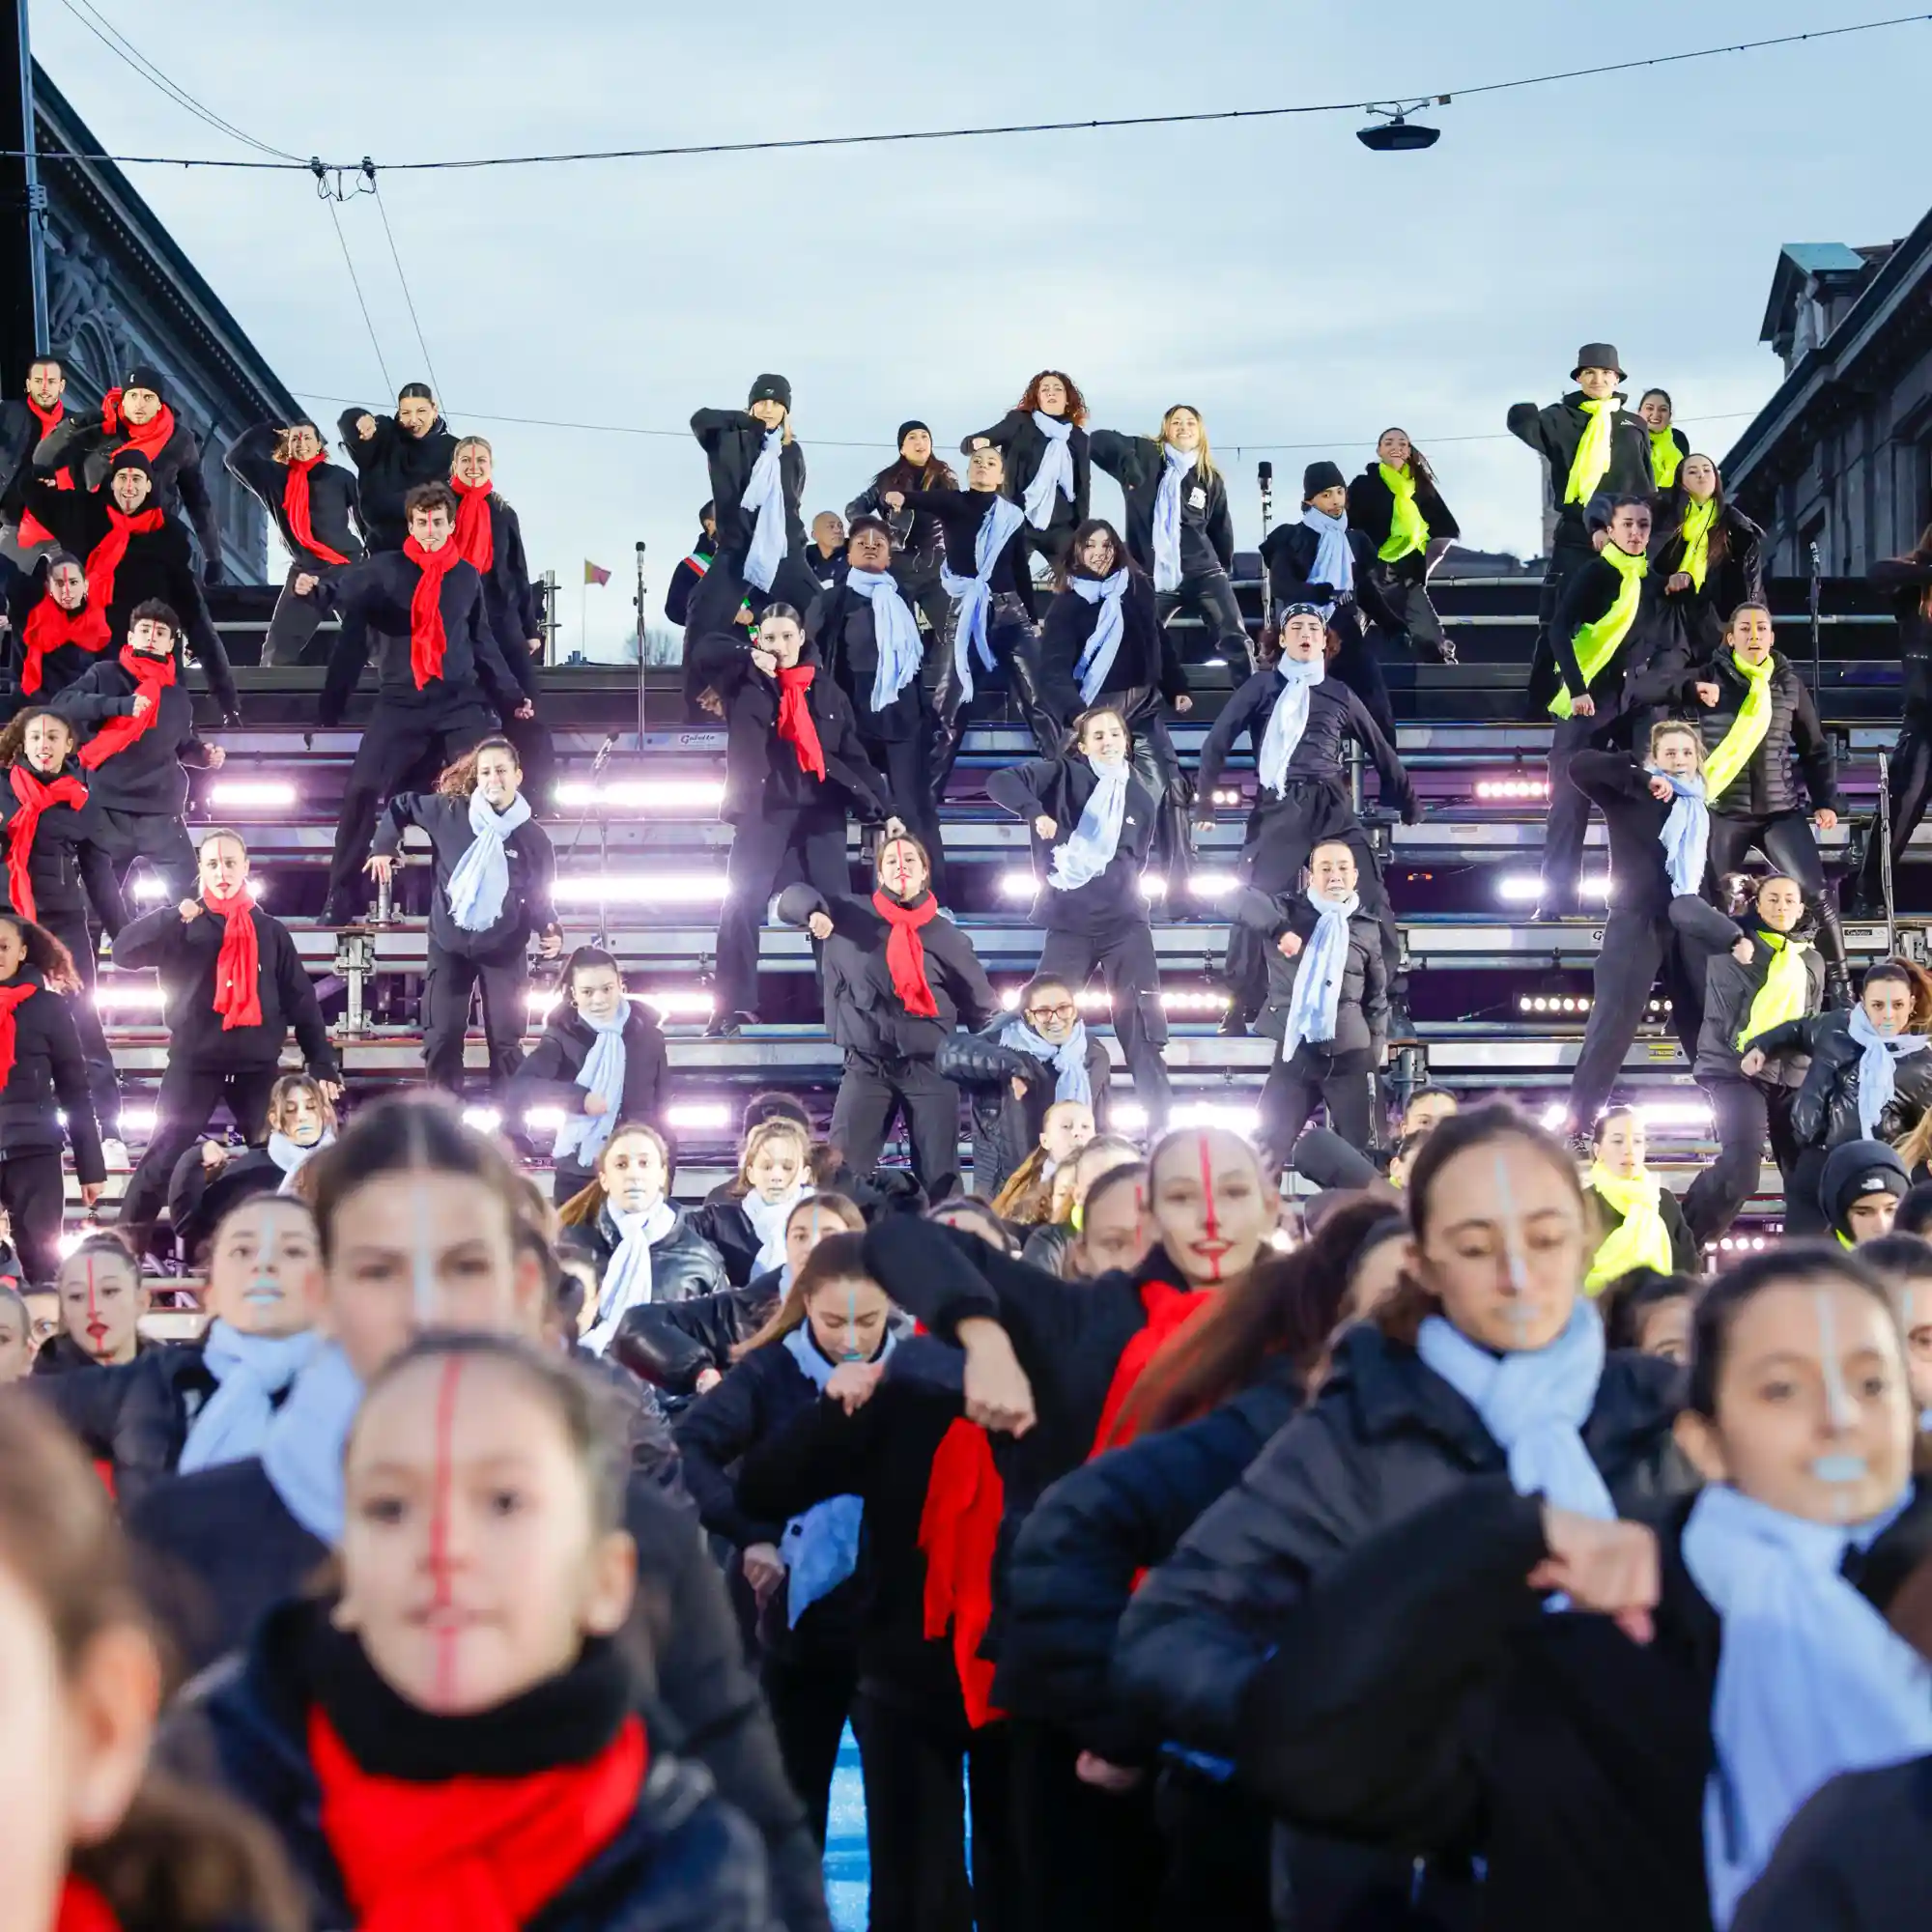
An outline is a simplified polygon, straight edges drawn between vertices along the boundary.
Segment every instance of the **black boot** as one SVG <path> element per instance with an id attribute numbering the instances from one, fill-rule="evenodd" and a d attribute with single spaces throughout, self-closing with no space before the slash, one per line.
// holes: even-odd
<path id="1" fill-rule="evenodd" d="M 1854 1004 L 1844 939 L 1837 905 L 1832 897 L 1824 895 L 1813 903 L 1811 909 L 1815 924 L 1817 946 L 1825 967 L 1824 1007 L 1827 1010 L 1847 1009 Z"/>

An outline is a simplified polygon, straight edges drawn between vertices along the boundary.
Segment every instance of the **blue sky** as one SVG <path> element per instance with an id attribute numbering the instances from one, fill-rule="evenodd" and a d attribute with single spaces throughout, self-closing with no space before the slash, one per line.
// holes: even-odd
<path id="1" fill-rule="evenodd" d="M 740 405 L 755 373 L 786 373 L 810 470 L 807 508 L 840 507 L 889 456 L 896 423 L 923 416 L 947 446 L 1003 413 L 1037 366 L 1071 370 L 1103 427 L 1151 431 L 1171 401 L 1197 404 L 1231 477 L 1238 542 L 1259 538 L 1255 459 L 1275 461 L 1279 516 L 1315 454 L 1357 470 L 1382 426 L 1401 422 L 1430 453 L 1469 543 L 1531 554 L 1538 543 L 1536 464 L 1501 428 L 1510 401 L 1554 397 L 1583 338 L 1615 339 L 1635 386 L 1669 386 L 1694 445 L 1720 453 L 1779 378 L 1758 330 L 1776 250 L 1786 241 L 1883 242 L 1907 232 L 1926 205 L 1916 124 L 1879 104 L 1914 99 L 1932 66 L 1932 26 L 1458 101 L 1428 116 L 1446 131 L 1426 155 L 1373 156 L 1352 139 L 1353 115 L 822 152 L 384 177 L 384 196 L 451 422 L 489 435 L 536 567 L 558 570 L 573 646 L 584 557 L 617 571 L 585 600 L 592 655 L 616 655 L 629 631 L 634 543 L 646 540 L 651 617 L 706 490 L 701 454 L 683 429 L 694 407 Z M 989 0 L 923 9 L 476 0 L 453 9 L 94 0 L 157 65 L 241 128 L 303 156 L 404 159 L 1383 98 L 1827 25 L 1854 16 L 1829 0 L 1762 0 L 1728 17 L 1640 0 L 1617 8 L 1513 0 L 1453 9 L 1420 0 L 1319 8 L 1286 0 Z M 291 388 L 330 418 L 332 398 L 388 402 L 328 217 L 306 176 L 137 168 L 135 181 Z M 34 0 L 35 53 L 112 152 L 246 154 L 133 75 L 57 0 Z M 393 379 L 421 376 L 421 357 L 374 204 L 362 198 L 339 211 Z M 513 425 L 505 415 L 675 432 L 653 436 Z"/>

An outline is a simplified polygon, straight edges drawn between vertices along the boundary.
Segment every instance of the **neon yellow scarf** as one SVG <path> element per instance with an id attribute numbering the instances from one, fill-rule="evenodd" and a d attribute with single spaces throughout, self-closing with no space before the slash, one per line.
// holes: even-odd
<path id="1" fill-rule="evenodd" d="M 1687 502 L 1681 529 L 1685 552 L 1679 569 L 1690 576 L 1694 588 L 1701 592 L 1705 585 L 1709 565 L 1709 543 L 1717 514 L 1717 500 L 1715 497 L 1699 501 L 1693 498 Z"/>
<path id="2" fill-rule="evenodd" d="M 1610 468 L 1612 434 L 1620 408 L 1615 395 L 1600 399 L 1584 400 L 1579 406 L 1589 418 L 1572 464 L 1563 499 L 1565 504 L 1587 504 Z"/>
<path id="3" fill-rule="evenodd" d="M 1599 1163 L 1593 1163 L 1586 1183 L 1595 1189 L 1604 1202 L 1623 1217 L 1619 1226 L 1598 1248 L 1584 1282 L 1586 1294 L 1597 1294 L 1609 1283 L 1634 1267 L 1650 1267 L 1662 1273 L 1672 1272 L 1673 1259 L 1670 1238 L 1660 1211 L 1662 1187 L 1658 1178 L 1646 1172 L 1628 1179 L 1612 1175 Z"/>
<path id="4" fill-rule="evenodd" d="M 1390 533 L 1378 552 L 1380 560 L 1392 562 L 1425 549 L 1429 538 L 1429 528 L 1416 503 L 1416 482 L 1409 465 L 1397 469 L 1378 462 L 1379 476 L 1393 497 Z"/>
<path id="5" fill-rule="evenodd" d="M 1747 1020 L 1735 1042 L 1741 1052 L 1748 1041 L 1778 1024 L 1805 1016 L 1808 1008 L 1809 980 L 1804 961 L 1810 950 L 1807 943 L 1762 930 L 1757 935 L 1773 952 L 1764 982 L 1752 1000 Z"/>
<path id="6" fill-rule="evenodd" d="M 1599 555 L 1620 574 L 1621 582 L 1610 610 L 1602 617 L 1579 628 L 1573 647 L 1586 691 L 1626 639 L 1638 612 L 1642 582 L 1647 573 L 1647 559 L 1641 555 L 1631 555 L 1607 541 Z M 1566 686 L 1549 701 L 1548 710 L 1556 717 L 1566 719 L 1572 716 L 1572 701 Z"/>
<path id="7" fill-rule="evenodd" d="M 1649 431 L 1654 481 L 1659 492 L 1672 487 L 1683 457 L 1672 430 L 1667 428 Z"/>
<path id="8" fill-rule="evenodd" d="M 1747 695 L 1726 736 L 1705 758 L 1705 793 L 1707 804 L 1715 805 L 1719 795 L 1740 775 L 1763 742 L 1768 731 L 1772 708 L 1770 686 L 1775 667 L 1769 655 L 1762 664 L 1752 665 L 1733 651 L 1730 661 L 1747 683 Z"/>

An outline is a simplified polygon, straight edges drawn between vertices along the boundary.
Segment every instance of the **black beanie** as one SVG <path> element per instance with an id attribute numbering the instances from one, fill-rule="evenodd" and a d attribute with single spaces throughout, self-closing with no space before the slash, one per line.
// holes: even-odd
<path id="1" fill-rule="evenodd" d="M 152 467 L 145 453 L 138 448 L 130 444 L 116 452 L 111 462 L 109 470 L 110 474 L 127 469 L 138 469 L 152 478 Z"/>
<path id="2" fill-rule="evenodd" d="M 1819 1183 L 1819 1199 L 1834 1231 L 1849 1237 L 1849 1210 L 1856 1201 L 1882 1192 L 1901 1199 L 1910 1187 L 1910 1179 L 1899 1155 L 1888 1145 L 1875 1141 L 1860 1140 L 1842 1144 L 1829 1154 Z"/>
<path id="3" fill-rule="evenodd" d="M 1302 496 L 1305 501 L 1330 488 L 1345 487 L 1346 479 L 1340 468 L 1332 461 L 1323 460 L 1309 464 L 1304 471 Z"/>
<path id="4" fill-rule="evenodd" d="M 165 405 L 166 399 L 166 386 L 160 372 L 151 365 L 134 363 L 128 371 L 121 385 L 124 390 L 139 388 L 154 392 Z"/>
<path id="5" fill-rule="evenodd" d="M 403 385 L 398 393 L 398 403 L 404 400 L 418 398 L 435 402 L 434 392 L 429 384 L 419 382 L 411 382 Z"/>
<path id="6" fill-rule="evenodd" d="M 912 419 L 900 424 L 895 439 L 895 447 L 903 454 L 903 446 L 908 435 L 916 431 L 924 431 L 930 439 L 931 433 L 928 425 L 917 419 Z"/>
<path id="7" fill-rule="evenodd" d="M 747 408 L 761 401 L 776 401 L 789 413 L 792 407 L 792 390 L 789 382 L 781 375 L 767 373 L 759 376 L 752 385 Z"/>

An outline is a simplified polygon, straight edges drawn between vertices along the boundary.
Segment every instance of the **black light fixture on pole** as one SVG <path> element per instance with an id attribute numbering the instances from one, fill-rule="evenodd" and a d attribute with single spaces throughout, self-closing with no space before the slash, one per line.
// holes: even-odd
<path id="1" fill-rule="evenodd" d="M 1416 151 L 1432 147 L 1440 137 L 1440 129 L 1409 122 L 1406 117 L 1425 106 L 1449 104 L 1451 97 L 1444 95 L 1409 103 L 1387 106 L 1369 103 L 1364 110 L 1381 119 L 1378 124 L 1357 130 L 1356 139 L 1373 151 L 1380 153 Z"/>

